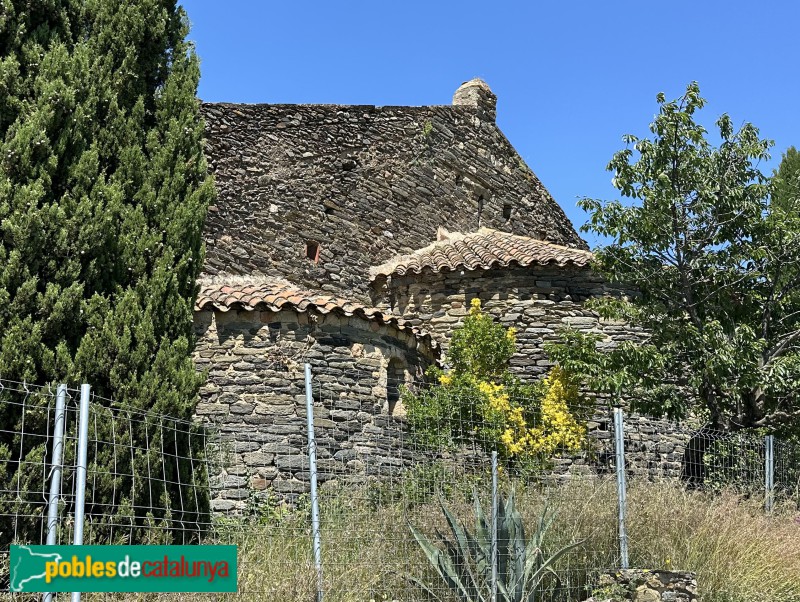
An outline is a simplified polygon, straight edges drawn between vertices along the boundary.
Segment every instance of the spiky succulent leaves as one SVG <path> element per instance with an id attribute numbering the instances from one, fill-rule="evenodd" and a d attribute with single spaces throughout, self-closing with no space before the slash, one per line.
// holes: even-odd
<path id="1" fill-rule="evenodd" d="M 475 551 L 473 555 L 476 560 L 480 571 L 485 574 L 487 571 L 491 572 L 491 527 L 485 516 L 476 491 L 473 491 L 473 496 L 475 512 L 475 523 L 476 527 L 475 536 Z"/>
<path id="2" fill-rule="evenodd" d="M 513 489 L 506 504 L 506 509 L 505 513 L 513 535 L 509 546 L 513 561 L 514 570 L 512 574 L 513 578 L 512 584 L 514 593 L 513 598 L 514 602 L 520 602 L 524 596 L 526 584 L 526 557 L 527 553 L 526 538 L 523 521 L 521 516 L 515 507 L 514 500 L 514 492 Z"/>
<path id="3" fill-rule="evenodd" d="M 524 526 L 521 516 L 515 507 L 515 494 L 513 489 L 507 500 L 503 500 L 501 495 L 498 507 L 498 588 L 504 599 L 510 602 L 519 602 L 523 599 L 526 583 L 525 575 L 526 555 L 526 543 Z"/>
<path id="4" fill-rule="evenodd" d="M 584 542 L 575 542 L 564 547 L 548 558 L 543 545 L 546 533 L 552 524 L 555 517 L 546 508 L 536 523 L 537 527 L 531 538 L 527 542 L 523 519 L 515 506 L 515 497 L 513 491 L 507 500 L 500 500 L 497 521 L 497 588 L 499 599 L 505 602 L 536 602 L 541 599 L 542 587 L 547 584 L 549 592 L 561 583 L 553 567 L 560 558 Z M 440 549 L 411 525 L 411 530 L 429 561 L 450 589 L 455 592 L 459 600 L 466 602 L 484 601 L 490 597 L 492 568 L 491 557 L 491 527 L 476 494 L 474 494 L 475 520 L 475 535 L 470 534 L 458 521 L 454 515 L 441 503 L 442 509 L 453 536 L 452 542 L 437 532 L 444 549 Z M 430 588 L 413 576 L 410 580 L 432 595 Z"/>
<path id="5" fill-rule="evenodd" d="M 550 515 L 546 506 L 537 521 L 537 528 L 528 543 L 526 553 L 527 559 L 525 569 L 525 574 L 530 575 L 536 572 L 543 562 L 544 559 L 543 540 L 555 517 L 554 513 Z"/>
<path id="6" fill-rule="evenodd" d="M 466 534 L 466 530 L 461 526 L 456 518 L 440 499 L 440 504 L 454 538 L 454 543 L 440 537 L 459 572 L 462 583 L 470 596 L 471 601 L 480 598 L 479 590 L 482 585 L 480 578 L 480 570 L 474 573 L 470 559 L 472 555 L 469 541 Z"/>
<path id="7" fill-rule="evenodd" d="M 498 504 L 497 529 L 497 577 L 498 591 L 503 594 L 504 598 L 509 599 L 508 575 L 509 565 L 509 545 L 511 533 L 510 533 L 506 519 L 505 505 L 501 496 Z"/>
<path id="8" fill-rule="evenodd" d="M 531 574 L 526 576 L 527 590 L 527 602 L 534 602 L 537 598 L 540 586 L 544 580 L 545 576 L 549 574 L 555 578 L 558 586 L 560 579 L 556 572 L 552 567 L 559 559 L 569 552 L 581 546 L 585 542 L 582 540 L 569 544 L 562 548 L 546 559 L 542 556 L 542 561 L 538 568 Z"/>
<path id="9" fill-rule="evenodd" d="M 430 563 L 451 591 L 455 592 L 459 600 L 463 602 L 486 602 L 484 598 L 478 593 L 478 597 L 470 597 L 469 588 L 464 585 L 459 576 L 459 572 L 454 565 L 454 562 L 450 555 L 441 550 L 428 539 L 427 537 L 412 526 L 410 526 L 411 533 L 419 544 Z M 425 586 L 426 591 L 432 593 L 429 587 Z M 418 579 L 412 578 L 415 582 L 420 583 Z"/>
<path id="10" fill-rule="evenodd" d="M 523 599 L 529 602 L 533 602 L 538 599 L 538 595 L 543 581 L 549 575 L 553 580 L 553 588 L 561 588 L 561 579 L 552 566 L 568 552 L 581 546 L 585 540 L 578 541 L 567 545 L 548 558 L 545 557 L 544 540 L 546 534 L 555 519 L 555 513 L 549 513 L 549 509 L 545 507 L 537 522 L 537 529 L 528 543 L 526 551 L 527 557 L 525 569 L 526 588 L 527 596 Z"/>

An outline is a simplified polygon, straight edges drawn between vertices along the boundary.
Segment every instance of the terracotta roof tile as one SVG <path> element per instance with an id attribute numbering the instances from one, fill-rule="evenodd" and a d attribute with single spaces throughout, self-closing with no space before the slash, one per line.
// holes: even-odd
<path id="1" fill-rule="evenodd" d="M 288 282 L 277 279 L 267 279 L 257 282 L 243 282 L 237 285 L 224 284 L 219 281 L 221 277 L 216 276 L 214 280 L 201 280 L 199 294 L 195 303 L 195 311 L 210 310 L 225 312 L 234 309 L 251 311 L 262 310 L 279 311 L 285 309 L 293 309 L 299 313 L 314 312 L 324 315 L 330 313 L 347 316 L 356 316 L 374 323 L 393 326 L 399 330 L 410 333 L 433 349 L 438 349 L 438 343 L 427 333 L 417 328 L 408 321 L 363 305 L 357 302 L 333 297 L 319 292 L 304 290 Z M 231 276 L 232 280 L 241 280 L 241 277 Z"/>
<path id="2" fill-rule="evenodd" d="M 478 232 L 466 234 L 450 233 L 446 240 L 438 241 L 429 246 L 408 255 L 399 256 L 384 264 L 371 268 L 370 273 L 372 281 L 381 276 L 419 274 L 426 270 L 435 273 L 448 270 L 464 269 L 469 270 L 502 268 L 514 265 L 522 267 L 553 264 L 560 266 L 571 265 L 579 267 L 587 266 L 592 258 L 591 252 L 562 246 L 536 239 L 507 233 L 487 228 L 481 228 Z"/>

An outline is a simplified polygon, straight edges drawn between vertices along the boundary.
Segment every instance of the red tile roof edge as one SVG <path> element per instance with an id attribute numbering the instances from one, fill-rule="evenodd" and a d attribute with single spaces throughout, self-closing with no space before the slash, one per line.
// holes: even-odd
<path id="1" fill-rule="evenodd" d="M 592 259 L 592 252 L 559 245 L 545 241 L 486 228 L 482 228 L 477 232 L 464 234 L 460 233 L 448 233 L 448 238 L 431 244 L 410 254 L 400 256 L 370 269 L 370 280 L 395 275 L 420 274 L 427 270 L 432 273 L 462 269 L 474 270 L 479 269 L 486 270 L 516 266 L 523 267 L 548 265 L 585 267 Z"/>
<path id="2" fill-rule="evenodd" d="M 298 288 L 288 283 L 266 281 L 242 282 L 240 277 L 235 277 L 240 283 L 233 283 L 200 281 L 200 290 L 194 307 L 195 311 L 209 310 L 225 312 L 235 309 L 250 311 L 264 309 L 275 312 L 287 309 L 293 309 L 299 313 L 310 313 L 314 312 L 324 315 L 331 313 L 349 317 L 354 316 L 396 328 L 400 331 L 412 334 L 417 340 L 425 343 L 433 350 L 438 350 L 439 344 L 427 333 L 406 320 L 356 302 Z"/>

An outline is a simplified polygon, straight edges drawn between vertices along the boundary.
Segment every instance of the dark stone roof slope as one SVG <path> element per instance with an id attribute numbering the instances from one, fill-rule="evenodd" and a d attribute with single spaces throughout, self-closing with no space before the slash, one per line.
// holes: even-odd
<path id="1" fill-rule="evenodd" d="M 209 214 L 204 235 L 207 249 L 204 275 L 231 274 L 282 277 L 308 288 L 368 300 L 369 267 L 421 247 L 435 238 L 438 227 L 467 232 L 485 226 L 580 249 L 587 248 L 559 207 L 491 119 L 492 113 L 472 106 L 388 107 L 320 105 L 202 104 L 207 134 L 206 153 L 219 195 Z"/>
<path id="2" fill-rule="evenodd" d="M 472 270 L 502 268 L 512 266 L 549 265 L 586 267 L 592 258 L 591 252 L 562 246 L 528 237 L 515 235 L 487 228 L 482 228 L 477 232 L 466 234 L 448 233 L 446 239 L 434 243 L 409 255 L 400 256 L 370 270 L 372 279 L 394 275 L 402 276 L 410 273 L 419 274 L 426 270 L 433 273 L 444 271 L 460 269 Z"/>

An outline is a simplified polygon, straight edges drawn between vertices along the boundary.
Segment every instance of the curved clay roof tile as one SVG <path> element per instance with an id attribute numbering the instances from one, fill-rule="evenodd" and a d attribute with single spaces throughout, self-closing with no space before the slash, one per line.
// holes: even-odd
<path id="1" fill-rule="evenodd" d="M 287 282 L 266 280 L 257 284 L 245 283 L 239 286 L 224 284 L 201 280 L 199 293 L 195 305 L 195 311 L 210 310 L 225 312 L 234 309 L 251 311 L 259 309 L 274 311 L 291 308 L 300 313 L 316 311 L 322 314 L 337 313 L 346 316 L 358 316 L 366 320 L 392 326 L 403 332 L 407 332 L 433 349 L 438 349 L 438 343 L 427 333 L 422 331 L 406 320 L 389 315 L 385 315 L 376 308 L 369 308 L 353 301 L 336 298 L 317 292 L 302 290 Z"/>
<path id="2" fill-rule="evenodd" d="M 371 279 L 393 275 L 402 276 L 408 273 L 420 274 L 426 269 L 434 273 L 462 269 L 470 270 L 504 268 L 514 264 L 524 267 L 538 265 L 555 264 L 559 266 L 572 265 L 578 267 L 588 266 L 592 257 L 591 252 L 558 245 L 545 241 L 498 231 L 482 227 L 478 232 L 467 234 L 451 233 L 448 239 L 434 243 L 409 255 L 399 256 L 390 261 L 370 270 Z"/>

